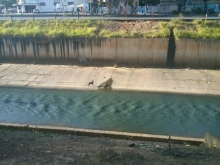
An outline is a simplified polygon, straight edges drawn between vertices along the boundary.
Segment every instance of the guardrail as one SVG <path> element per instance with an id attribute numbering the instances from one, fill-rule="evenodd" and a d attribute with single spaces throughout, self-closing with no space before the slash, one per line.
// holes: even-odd
<path id="1" fill-rule="evenodd" d="M 87 18 L 96 19 L 108 19 L 115 20 L 113 19 L 127 20 L 144 19 L 148 20 L 146 19 L 166 20 L 178 18 L 180 17 L 177 15 L 168 14 L 158 13 L 149 13 L 141 15 L 119 15 L 99 14 L 90 14 L 82 13 L 78 14 L 66 13 L 42 13 L 38 14 L 28 13 L 22 14 L 10 14 L 4 15 L 6 14 L 0 14 L 0 18 L 4 17 L 5 18 L 10 18 L 6 20 L 13 20 L 17 18 L 31 18 L 34 20 L 36 19 L 34 18 L 39 18 L 50 17 L 50 19 L 89 19 Z M 220 20 L 220 14 L 209 15 L 205 14 L 207 15 L 187 15 L 182 17 L 182 20 L 192 20 L 196 19 L 213 20 Z"/>

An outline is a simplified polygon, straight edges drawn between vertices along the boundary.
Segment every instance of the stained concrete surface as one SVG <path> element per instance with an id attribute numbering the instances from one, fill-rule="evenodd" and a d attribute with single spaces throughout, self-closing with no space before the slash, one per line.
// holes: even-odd
<path id="1" fill-rule="evenodd" d="M 82 67 L 71 65 L 38 65 L 16 64 L 2 64 L 0 67 L 0 86 L 34 87 L 35 88 L 75 89 L 90 90 L 98 90 L 98 85 L 110 78 L 114 79 L 113 80 L 112 90 L 124 90 L 154 92 L 169 92 L 174 93 L 197 94 L 203 94 L 220 95 L 220 70 L 196 70 L 187 68 L 185 69 L 167 69 L 145 68 L 125 68 L 103 67 Z M 94 81 L 94 85 L 87 86 L 93 79 Z"/>

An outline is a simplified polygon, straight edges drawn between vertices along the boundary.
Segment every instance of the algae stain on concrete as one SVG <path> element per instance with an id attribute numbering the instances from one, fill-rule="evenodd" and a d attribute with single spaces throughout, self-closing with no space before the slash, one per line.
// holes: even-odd
<path id="1" fill-rule="evenodd" d="M 26 60 L 26 45 L 27 47 L 25 39 L 22 39 L 20 42 L 21 50 L 22 54 L 22 58 L 23 58 L 25 62 Z"/>
<path id="2" fill-rule="evenodd" d="M 191 65 L 201 67 L 205 66 L 210 67 L 214 66 L 219 68 L 219 41 L 213 40 L 212 44 L 207 42 L 202 42 L 202 44 L 194 44 L 193 50 L 191 44 L 187 48 L 187 43 L 190 44 L 189 42 L 184 40 L 178 41 L 171 37 L 170 42 L 168 47 L 168 39 L 154 39 L 153 41 L 150 39 L 145 39 L 111 38 L 82 38 L 78 37 L 70 38 L 61 37 L 57 38 L 41 37 L 0 37 L 0 58 L 1 62 L 15 62 L 41 64 L 39 63 L 50 64 L 73 64 L 87 66 L 112 66 L 115 64 L 123 66 L 124 65 L 132 67 L 137 66 L 149 66 L 153 65 L 149 61 L 156 59 L 159 63 L 154 64 L 156 66 L 161 66 L 165 67 L 166 61 L 168 67 L 183 67 L 183 62 L 187 62 Z M 200 61 L 190 61 L 191 54 L 194 54 L 194 58 Z M 160 52 L 152 56 L 155 51 L 159 50 Z M 201 51 L 194 51 L 194 49 L 201 49 Z M 185 48 L 181 48 L 183 44 Z M 195 43 L 194 39 L 192 43 Z"/>
<path id="3" fill-rule="evenodd" d="M 5 52 L 4 41 L 1 37 L 0 40 L 0 58 L 4 58 L 5 56 Z"/>
<path id="4" fill-rule="evenodd" d="M 57 59 L 56 48 L 56 42 L 57 41 L 53 40 L 51 42 L 54 56 L 56 62 Z"/>

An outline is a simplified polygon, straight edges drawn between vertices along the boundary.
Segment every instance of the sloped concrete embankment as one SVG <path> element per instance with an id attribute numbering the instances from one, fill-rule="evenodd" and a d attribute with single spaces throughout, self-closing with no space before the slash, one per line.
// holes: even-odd
<path id="1" fill-rule="evenodd" d="M 167 68 L 165 67 L 186 68 L 207 68 L 216 69 L 220 68 L 220 39 L 174 39 L 175 42 L 171 43 L 169 38 L 94 38 L 56 38 L 34 37 L 2 37 L 0 40 L 0 62 L 21 63 L 44 64 L 70 64 L 88 66 L 115 66 L 140 67 L 160 67 Z"/>

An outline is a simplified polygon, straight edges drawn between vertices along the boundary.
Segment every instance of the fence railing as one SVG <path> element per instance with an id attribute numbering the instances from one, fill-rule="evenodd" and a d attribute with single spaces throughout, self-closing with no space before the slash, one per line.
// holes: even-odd
<path id="1" fill-rule="evenodd" d="M 174 19 L 179 17 L 178 15 L 174 15 L 161 13 L 150 13 L 142 15 L 119 15 L 99 14 L 92 14 L 82 13 L 78 14 L 66 13 L 43 13 L 38 14 L 28 13 L 25 13 L 21 14 L 0 14 L 0 20 L 29 20 L 33 19 L 31 20 L 39 19 L 37 20 L 50 19 L 97 19 L 116 20 L 134 20 L 141 19 L 145 20 L 152 19 L 163 20 Z M 205 14 L 207 15 L 193 15 L 187 16 L 187 15 L 182 17 L 183 20 L 193 20 L 197 19 L 212 20 L 220 20 L 220 14 L 209 15 Z"/>

